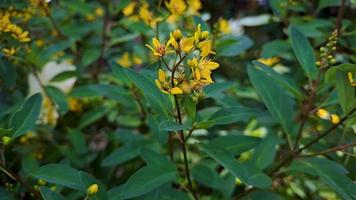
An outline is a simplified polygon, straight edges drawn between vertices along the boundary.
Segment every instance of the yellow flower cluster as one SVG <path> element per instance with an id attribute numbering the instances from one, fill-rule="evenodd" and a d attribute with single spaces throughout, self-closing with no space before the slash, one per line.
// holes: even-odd
<path id="1" fill-rule="evenodd" d="M 152 51 L 153 55 L 159 57 L 165 64 L 167 68 L 171 73 L 170 77 L 165 75 L 167 74 L 160 68 L 158 72 L 158 79 L 155 80 L 156 84 L 162 92 L 175 95 L 178 94 L 189 94 L 192 92 L 199 92 L 203 86 L 210 84 L 214 82 L 211 77 L 211 71 L 218 68 L 219 64 L 210 60 L 208 56 L 215 53 L 212 50 L 212 42 L 209 38 L 209 31 L 201 31 L 201 27 L 199 24 L 197 28 L 192 36 L 185 37 L 179 29 L 176 30 L 170 33 L 169 39 L 165 43 L 161 43 L 156 37 L 152 39 L 152 46 L 145 44 Z M 171 66 L 169 66 L 165 60 L 165 56 L 171 53 L 175 53 L 180 59 Z M 186 64 L 182 61 L 187 60 Z"/>
<path id="2" fill-rule="evenodd" d="M 131 56 L 129 52 L 125 52 L 121 57 L 116 60 L 117 63 L 124 67 L 129 68 L 127 67 L 132 67 L 134 65 L 139 65 L 143 63 L 141 62 L 143 62 L 141 58 L 135 54 L 131 54 Z"/>
<path id="3" fill-rule="evenodd" d="M 184 15 L 185 13 L 190 14 L 198 14 L 198 12 L 202 7 L 200 0 L 187 0 L 186 2 L 183 0 L 168 0 L 170 1 L 165 1 L 165 4 L 167 8 L 171 13 L 171 14 L 168 19 L 168 22 L 175 22 L 179 17 Z"/>
<path id="4" fill-rule="evenodd" d="M 159 22 L 161 19 L 157 17 L 154 16 L 153 12 L 150 11 L 149 4 L 146 2 L 142 2 L 140 5 L 139 3 L 135 1 L 132 1 L 123 9 L 122 13 L 123 11 L 124 16 L 128 17 L 133 20 L 137 20 L 135 21 L 141 20 L 147 25 L 153 28 L 156 26 L 157 22 Z M 136 10 L 136 14 L 135 12 Z"/>
<path id="5" fill-rule="evenodd" d="M 29 9 L 21 10 L 16 10 L 12 7 L 5 10 L 0 10 L 0 27 L 1 43 L 5 44 L 8 43 L 12 43 L 10 42 L 4 42 L 6 41 L 10 38 L 12 38 L 17 41 L 22 43 L 26 43 L 31 41 L 28 31 L 24 31 L 20 26 L 12 22 L 12 19 L 21 19 L 22 21 L 26 21 L 30 19 L 32 15 L 32 13 Z M 13 46 L 9 46 L 11 47 L 2 47 L 1 52 L 7 56 L 10 56 L 15 54 L 17 50 L 18 49 Z"/>
<path id="6" fill-rule="evenodd" d="M 94 20 L 103 16 L 104 16 L 105 12 L 103 8 L 99 7 L 97 7 L 94 11 L 94 13 L 93 14 L 89 14 L 85 16 L 86 20 L 89 21 L 94 21 Z"/>
<path id="7" fill-rule="evenodd" d="M 331 121 L 334 124 L 338 124 L 340 121 L 340 119 L 338 115 L 336 114 L 331 114 L 326 110 L 321 108 L 317 110 L 316 114 L 318 117 L 322 119 Z"/>

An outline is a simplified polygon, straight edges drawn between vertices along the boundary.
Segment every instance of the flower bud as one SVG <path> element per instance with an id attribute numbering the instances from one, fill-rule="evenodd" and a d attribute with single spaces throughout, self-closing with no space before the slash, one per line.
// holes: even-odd
<path id="1" fill-rule="evenodd" d="M 7 136 L 5 136 L 2 138 L 2 142 L 4 146 L 5 146 L 9 145 L 12 141 L 12 138 Z"/>
<path id="2" fill-rule="evenodd" d="M 183 37 L 181 31 L 179 29 L 175 29 L 177 30 L 174 30 L 173 34 L 175 39 L 178 40 L 176 39 L 181 39 Z"/>
<path id="3" fill-rule="evenodd" d="M 87 191 L 87 195 L 90 196 L 91 196 L 97 193 L 99 189 L 98 185 L 96 184 L 92 184 L 92 185 L 88 187 Z"/>
<path id="4" fill-rule="evenodd" d="M 207 31 L 203 31 L 201 35 L 201 39 L 204 40 L 208 38 L 209 36 L 209 32 Z"/>

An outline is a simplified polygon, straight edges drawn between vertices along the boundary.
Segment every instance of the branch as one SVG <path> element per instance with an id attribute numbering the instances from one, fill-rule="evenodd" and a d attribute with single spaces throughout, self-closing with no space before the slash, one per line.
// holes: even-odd
<path id="1" fill-rule="evenodd" d="M 353 142 L 355 143 L 341 145 L 339 146 L 334 147 L 323 151 L 310 154 L 305 155 L 301 155 L 298 157 L 312 157 L 320 155 L 324 155 L 330 153 L 331 153 L 342 150 L 346 149 L 350 147 L 356 146 L 356 142 Z"/>

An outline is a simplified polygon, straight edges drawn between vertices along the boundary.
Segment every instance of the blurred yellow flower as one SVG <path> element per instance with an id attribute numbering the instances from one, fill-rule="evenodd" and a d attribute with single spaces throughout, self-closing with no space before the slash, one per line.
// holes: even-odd
<path id="1" fill-rule="evenodd" d="M 99 17 L 102 17 L 104 14 L 104 9 L 100 7 L 99 7 L 95 9 L 95 15 Z"/>
<path id="2" fill-rule="evenodd" d="M 83 104 L 77 99 L 73 97 L 71 97 L 67 100 L 68 102 L 68 106 L 70 111 L 75 112 L 81 112 L 83 108 Z"/>
<path id="3" fill-rule="evenodd" d="M 331 117 L 331 122 L 334 124 L 338 124 L 340 121 L 340 119 L 338 115 L 336 114 L 332 114 Z"/>
<path id="4" fill-rule="evenodd" d="M 133 1 L 131 2 L 123 9 L 123 14 L 126 16 L 130 16 L 134 11 L 135 6 L 136 8 L 136 2 Z"/>
<path id="5" fill-rule="evenodd" d="M 281 60 L 277 57 L 272 57 L 268 58 L 260 58 L 256 60 L 261 63 L 271 67 L 279 62 Z"/>
<path id="6" fill-rule="evenodd" d="M 88 196 L 92 196 L 98 192 L 99 188 L 100 187 L 96 184 L 93 184 L 89 186 L 87 190 L 87 194 Z"/>
<path id="7" fill-rule="evenodd" d="M 10 56 L 15 54 L 16 53 L 16 49 L 13 47 L 9 48 L 3 48 L 2 51 L 6 56 Z"/>
<path id="8" fill-rule="evenodd" d="M 122 66 L 128 68 L 126 67 L 131 67 L 132 65 L 130 58 L 129 52 L 125 52 L 119 59 L 118 58 L 116 62 Z"/>
<path id="9" fill-rule="evenodd" d="M 202 4 L 200 0 L 187 0 L 188 8 L 188 12 L 190 12 L 192 14 L 196 14 L 200 13 L 198 11 L 202 8 Z"/>
<path id="10" fill-rule="evenodd" d="M 231 32 L 231 28 L 228 21 L 226 19 L 220 18 L 217 24 L 218 24 L 218 29 L 220 33 L 227 34 Z"/>
<path id="11" fill-rule="evenodd" d="M 168 2 L 169 1 L 165 1 L 165 4 L 167 8 L 171 13 L 171 15 L 168 19 L 169 22 L 173 22 L 177 20 L 179 16 L 181 16 L 183 15 L 185 10 L 187 6 L 185 2 L 182 0 L 171 0 Z"/>
<path id="12" fill-rule="evenodd" d="M 329 120 L 330 118 L 330 113 L 326 110 L 321 108 L 319 109 L 318 109 L 316 113 L 318 117 L 325 120 Z"/>

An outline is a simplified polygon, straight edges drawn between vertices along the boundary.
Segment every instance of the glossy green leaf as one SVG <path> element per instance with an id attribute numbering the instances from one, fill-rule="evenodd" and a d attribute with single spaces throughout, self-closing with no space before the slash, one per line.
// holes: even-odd
<path id="1" fill-rule="evenodd" d="M 242 135 L 225 135 L 227 136 L 222 136 L 215 138 L 208 143 L 210 144 L 224 149 L 228 152 L 236 156 L 255 147 L 260 143 L 260 139 L 259 138 Z"/>
<path id="2" fill-rule="evenodd" d="M 124 195 L 125 198 L 131 198 L 140 196 L 149 192 L 165 184 L 172 182 L 175 178 L 177 174 L 176 169 L 171 167 L 168 165 L 152 165 L 150 166 L 146 166 L 140 169 L 133 174 L 125 184 Z"/>
<path id="3" fill-rule="evenodd" d="M 256 148 L 250 161 L 249 162 L 253 163 L 253 165 L 262 170 L 266 168 L 271 165 L 274 161 L 276 154 L 277 146 L 280 142 L 280 140 L 277 136 L 273 134 L 269 134 L 268 136 L 262 139 L 262 140 Z"/>
<path id="4" fill-rule="evenodd" d="M 22 108 L 13 114 L 11 119 L 10 121 L 10 125 L 14 130 L 13 136 L 11 137 L 15 138 L 21 136 L 34 127 L 39 116 L 42 103 L 42 96 L 39 94 L 35 94 L 25 101 L 25 102 Z"/>
<path id="5" fill-rule="evenodd" d="M 356 195 L 356 184 L 349 178 L 346 176 L 347 170 L 339 164 L 333 161 L 322 158 L 307 158 L 303 159 L 294 160 L 288 170 L 298 171 L 309 174 L 313 176 L 317 175 L 326 184 L 341 196 L 344 200 L 351 200 L 355 199 Z"/>
<path id="6" fill-rule="evenodd" d="M 346 73 L 342 71 L 337 71 L 336 74 L 336 80 L 335 80 L 337 96 L 338 97 L 338 101 L 342 109 L 345 114 L 347 113 L 356 106 L 356 96 L 355 87 L 351 86 L 351 85 L 347 78 L 347 73 Z"/>
<path id="7" fill-rule="evenodd" d="M 55 87 L 49 86 L 45 88 L 52 101 L 54 101 L 54 102 L 58 108 L 58 109 L 61 115 L 67 112 L 68 111 L 68 107 L 67 98 L 65 94 L 62 91 Z"/>
<path id="8" fill-rule="evenodd" d="M 263 190 L 261 191 L 255 191 L 250 194 L 246 195 L 246 197 L 241 200 L 282 200 L 284 199 L 280 196 L 274 193 L 267 191 L 263 191 Z"/>
<path id="9" fill-rule="evenodd" d="M 223 178 L 213 169 L 205 165 L 201 164 L 196 164 L 192 169 L 192 176 L 195 180 L 201 184 L 206 186 L 212 188 L 220 190 L 224 190 L 226 188 L 226 184 L 227 184 Z"/>
<path id="10" fill-rule="evenodd" d="M 133 146 L 126 147 L 126 146 L 117 149 L 109 154 L 103 161 L 102 164 L 102 166 L 112 166 L 121 164 L 138 156 L 138 151 L 136 147 L 131 147 Z"/>
<path id="11" fill-rule="evenodd" d="M 309 41 L 308 40 L 295 26 L 291 25 L 288 29 L 292 47 L 293 50 L 295 55 L 301 66 L 309 78 L 314 80 L 317 78 L 319 71 L 316 66 L 315 64 L 316 60 L 313 49 Z"/>
<path id="12" fill-rule="evenodd" d="M 33 176 L 38 179 L 42 179 L 50 183 L 52 183 L 79 190 L 82 189 L 82 185 L 80 180 L 79 173 L 77 170 L 66 165 L 60 164 L 48 164 L 43 166 L 42 166 L 35 171 L 32 175 Z"/>
<path id="13" fill-rule="evenodd" d="M 131 79 L 138 88 L 140 88 L 148 102 L 157 113 L 168 118 L 170 112 L 172 108 L 172 105 L 168 98 L 168 96 L 162 93 L 153 82 L 153 80 L 150 80 L 144 76 L 130 69 L 125 69 L 125 72 L 127 76 Z"/>
<path id="14" fill-rule="evenodd" d="M 233 36 L 225 36 L 221 38 L 219 38 L 216 42 L 216 48 L 217 56 L 226 57 L 230 57 L 238 55 L 242 53 L 248 49 L 253 45 L 253 42 L 249 37 L 245 36 L 237 36 L 239 37 Z"/>
<path id="15" fill-rule="evenodd" d="M 79 121 L 79 128 L 81 129 L 100 119 L 106 115 L 108 113 L 109 109 L 107 107 L 99 106 L 83 114 Z"/>
<path id="16" fill-rule="evenodd" d="M 251 66 L 247 68 L 250 81 L 265 104 L 268 110 L 275 119 L 279 121 L 284 130 L 289 134 L 294 135 L 294 113 L 295 115 L 294 108 L 295 102 L 285 90 L 285 89 L 281 87 L 279 83 L 270 78 L 270 76 L 263 71 L 260 66 Z"/>
<path id="17" fill-rule="evenodd" d="M 214 113 L 209 119 L 209 121 L 211 121 L 216 125 L 221 125 L 234 123 L 239 122 L 243 122 L 247 121 L 258 113 L 258 111 L 253 109 L 241 106 L 236 106 L 234 107 L 222 108 Z"/>
<path id="18" fill-rule="evenodd" d="M 180 124 L 176 122 L 174 122 L 170 120 L 166 120 L 166 121 L 161 122 L 159 126 L 159 129 L 163 131 L 176 131 L 185 130 L 189 127 L 185 124 Z"/>
<path id="19" fill-rule="evenodd" d="M 265 188 L 271 185 L 271 179 L 266 175 L 257 169 L 250 165 L 242 164 L 238 163 L 234 156 L 227 151 L 225 149 L 214 146 L 213 145 L 201 144 L 202 149 L 212 158 L 225 168 L 236 177 L 240 179 L 244 183 L 252 185 L 258 188 Z"/>

